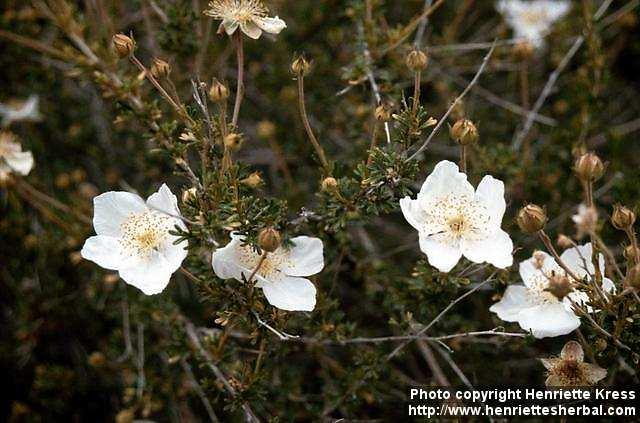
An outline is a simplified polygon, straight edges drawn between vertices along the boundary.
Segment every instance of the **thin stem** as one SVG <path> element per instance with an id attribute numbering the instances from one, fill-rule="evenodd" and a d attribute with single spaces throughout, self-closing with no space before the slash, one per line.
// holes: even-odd
<path id="1" fill-rule="evenodd" d="M 415 72 L 414 85 L 414 89 L 412 109 L 412 116 L 415 121 L 417 112 L 419 106 L 420 98 L 421 73 L 421 71 L 419 70 Z"/>
<path id="2" fill-rule="evenodd" d="M 64 204 L 52 197 L 42 192 L 21 178 L 14 178 L 15 185 L 22 197 L 28 200 L 33 199 L 40 201 L 64 213 L 72 214 L 83 223 L 87 224 L 91 224 L 92 220 L 87 216 Z"/>
<path id="3" fill-rule="evenodd" d="M 236 31 L 234 36 L 236 40 L 237 64 L 237 87 L 234 107 L 232 121 L 232 126 L 236 128 L 239 115 L 240 109 L 244 94 L 244 59 L 243 42 L 242 35 L 241 31 Z"/>
<path id="4" fill-rule="evenodd" d="M 467 171 L 467 146 L 462 144 L 460 144 L 460 160 L 459 164 L 460 170 L 461 172 L 466 173 Z"/>
<path id="5" fill-rule="evenodd" d="M 297 75 L 298 89 L 298 97 L 299 109 L 302 121 L 308 136 L 316 152 L 324 170 L 328 176 L 330 173 L 330 168 L 323 149 L 314 134 L 307 116 L 304 95 L 304 77 L 301 73 Z"/>
<path id="6" fill-rule="evenodd" d="M 375 148 L 377 144 L 377 140 L 378 128 L 379 127 L 377 119 L 374 119 L 373 127 L 370 144 L 368 157 L 366 162 L 367 166 L 371 165 L 373 159 L 372 156 L 373 149 Z"/>
<path id="7" fill-rule="evenodd" d="M 631 243 L 634 252 L 635 262 L 636 264 L 640 262 L 640 250 L 639 250 L 637 238 L 635 232 L 632 227 L 630 227 L 625 231 Z"/>
<path id="8" fill-rule="evenodd" d="M 539 230 L 537 234 L 547 249 L 551 254 L 558 265 L 570 276 L 579 284 L 582 284 L 582 279 L 577 277 L 573 271 L 568 267 L 560 257 L 547 234 L 543 230 Z"/>

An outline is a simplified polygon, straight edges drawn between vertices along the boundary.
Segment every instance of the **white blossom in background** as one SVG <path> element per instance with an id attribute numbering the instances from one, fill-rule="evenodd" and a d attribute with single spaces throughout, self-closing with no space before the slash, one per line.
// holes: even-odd
<path id="1" fill-rule="evenodd" d="M 548 358 L 540 359 L 547 371 L 547 378 L 544 384 L 548 387 L 584 387 L 594 385 L 601 380 L 607 375 L 607 370 L 602 368 L 596 364 L 584 363 L 584 352 L 582 346 L 575 341 L 569 341 L 563 348 L 559 357 Z"/>
<path id="2" fill-rule="evenodd" d="M 10 132 L 2 131 L 0 134 L 0 181 L 6 180 L 12 172 L 22 175 L 26 175 L 30 172 L 34 165 L 34 159 L 32 153 L 29 151 L 22 151 L 22 145 L 16 140 L 14 135 Z"/>
<path id="3" fill-rule="evenodd" d="M 204 14 L 218 20 L 222 20 L 218 32 L 225 31 L 230 37 L 239 28 L 244 34 L 253 39 L 257 39 L 261 36 L 263 31 L 268 33 L 277 34 L 281 32 L 286 27 L 286 23 L 277 16 L 273 18 L 267 16 L 268 12 L 268 8 L 263 4 L 261 0 L 214 0 L 209 3 L 208 9 L 204 11 Z"/>
<path id="4" fill-rule="evenodd" d="M 31 95 L 26 101 L 15 104 L 4 104 L 0 103 L 0 114 L 2 117 L 2 125 L 6 127 L 14 122 L 21 121 L 38 121 L 41 117 L 39 110 L 39 99 L 37 95 Z"/>
<path id="5" fill-rule="evenodd" d="M 316 300 L 316 289 L 312 282 L 304 277 L 320 273 L 324 266 L 323 243 L 319 238 L 304 236 L 300 236 L 291 239 L 291 246 L 281 246 L 273 252 L 268 254 L 253 277 L 257 287 L 261 288 L 266 298 L 270 304 L 280 309 L 288 311 L 311 311 L 315 308 Z M 249 245 L 243 245 L 244 237 L 235 233 L 231 235 L 231 240 L 225 247 L 217 249 L 213 254 L 212 259 L 213 270 L 217 276 L 223 279 L 235 279 L 239 281 L 247 280 L 257 267 L 260 261 L 261 255 Z"/>
<path id="6" fill-rule="evenodd" d="M 577 230 L 576 234 L 576 238 L 579 240 L 583 238 L 596 230 L 596 227 L 598 219 L 598 213 L 595 207 L 588 207 L 584 204 L 581 203 L 578 207 L 577 213 L 571 218 L 575 225 Z"/>
<path id="7" fill-rule="evenodd" d="M 138 288 L 147 296 L 162 292 L 169 282 L 171 276 L 180 266 L 187 254 L 186 249 L 188 245 L 186 239 L 176 245 L 177 236 L 168 233 L 177 226 L 186 229 L 181 219 L 176 197 L 164 183 L 159 190 L 148 198 L 146 202 L 139 196 L 128 192 L 112 191 L 104 193 L 94 198 L 94 210 L 93 225 L 97 235 L 87 239 L 81 251 L 82 257 L 95 263 L 104 268 L 118 271 L 119 275 L 125 282 Z"/>
<path id="8" fill-rule="evenodd" d="M 488 175 L 483 178 L 475 191 L 464 173 L 459 172 L 457 165 L 449 161 L 441 161 L 427 178 L 415 200 L 407 197 L 400 200 L 400 205 L 405 218 L 418 231 L 421 250 L 425 253 L 430 264 L 443 272 L 449 272 L 457 263 L 462 255 L 474 263 L 487 262 L 499 268 L 505 268 L 511 265 L 513 261 L 512 254 L 513 244 L 508 234 L 501 229 L 501 222 L 506 208 L 503 182 Z"/>
<path id="9" fill-rule="evenodd" d="M 516 38 L 524 38 L 536 48 L 542 47 L 544 43 L 544 37 L 551 29 L 554 22 L 566 15 L 570 8 L 570 1 L 566 0 L 500 0 L 497 4 L 497 10 L 502 14 L 509 25 L 513 30 Z"/>
<path id="10" fill-rule="evenodd" d="M 508 286 L 501 300 L 497 303 L 490 307 L 490 311 L 496 313 L 500 319 L 510 322 L 517 322 L 524 330 L 531 331 L 536 338 L 553 337 L 567 334 L 580 327 L 580 320 L 572 310 L 572 302 L 585 307 L 588 313 L 594 312 L 586 303 L 589 299 L 585 292 L 575 289 L 569 293 L 561 300 L 549 291 L 553 284 L 571 284 L 572 280 L 550 255 L 541 251 L 536 251 L 530 259 L 520 263 L 519 272 L 525 285 L 512 285 Z M 595 272 L 594 266 L 591 260 L 592 250 L 591 243 L 564 250 L 560 258 L 576 276 L 590 282 Z M 615 287 L 612 281 L 605 277 L 602 284 L 603 291 L 609 293 L 613 292 Z M 603 255 L 599 254 L 598 260 L 600 269 L 604 274 L 605 264 Z"/>

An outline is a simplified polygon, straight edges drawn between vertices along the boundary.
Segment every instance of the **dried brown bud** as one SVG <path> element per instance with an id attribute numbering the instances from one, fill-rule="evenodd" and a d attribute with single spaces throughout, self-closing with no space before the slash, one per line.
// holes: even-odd
<path id="1" fill-rule="evenodd" d="M 261 249 L 267 252 L 272 252 L 276 251 L 279 247 L 281 243 L 281 237 L 279 232 L 273 228 L 267 228 L 262 230 L 261 230 L 258 236 L 258 244 Z"/>
<path id="2" fill-rule="evenodd" d="M 576 160 L 574 170 L 580 180 L 584 182 L 595 182 L 603 176 L 604 172 L 604 165 L 599 157 L 594 153 L 589 152 L 582 155 Z"/>
<path id="3" fill-rule="evenodd" d="M 428 63 L 428 59 L 427 55 L 423 52 L 419 50 L 413 50 L 406 56 L 406 64 L 408 68 L 415 72 L 421 71 L 426 68 Z"/>
<path id="4" fill-rule="evenodd" d="M 275 136 L 276 132 L 276 127 L 274 123 L 268 120 L 263 120 L 258 123 L 256 130 L 258 137 L 265 139 L 269 139 Z"/>
<path id="5" fill-rule="evenodd" d="M 391 110 L 388 106 L 384 104 L 381 104 L 375 108 L 375 117 L 377 121 L 382 122 L 386 122 L 390 121 L 391 117 Z"/>
<path id="6" fill-rule="evenodd" d="M 241 135 L 236 133 L 231 133 L 227 135 L 226 135 L 224 139 L 224 145 L 228 150 L 233 151 L 237 151 L 241 148 L 243 141 L 243 139 Z"/>
<path id="7" fill-rule="evenodd" d="M 322 180 L 321 187 L 322 191 L 327 192 L 332 192 L 336 191 L 338 187 L 338 183 L 336 179 L 332 177 L 327 177 Z"/>
<path id="8" fill-rule="evenodd" d="M 89 356 L 87 360 L 88 364 L 93 367 L 103 367 L 106 362 L 106 358 L 103 353 L 102 353 L 98 351 L 93 351 Z"/>
<path id="9" fill-rule="evenodd" d="M 479 138 L 479 134 L 477 129 L 473 122 L 467 119 L 460 119 L 454 123 L 454 124 L 450 129 L 450 135 L 453 140 L 463 145 L 469 145 L 477 142 Z"/>
<path id="10" fill-rule="evenodd" d="M 256 188 L 263 184 L 263 180 L 258 172 L 254 172 L 245 178 L 240 181 L 243 184 L 251 188 Z"/>
<path id="11" fill-rule="evenodd" d="M 533 234 L 543 229 L 547 221 L 547 217 L 545 211 L 541 207 L 534 204 L 528 204 L 520 210 L 517 216 L 517 222 L 521 230 L 526 233 Z"/>
<path id="12" fill-rule="evenodd" d="M 135 43 L 133 39 L 125 35 L 120 33 L 113 36 L 112 41 L 114 47 L 119 57 L 122 58 L 126 57 L 132 54 L 135 49 Z"/>
<path id="13" fill-rule="evenodd" d="M 208 93 L 210 99 L 214 102 L 222 102 L 226 101 L 229 96 L 229 91 L 225 84 L 214 78 L 212 82 Z"/>
<path id="14" fill-rule="evenodd" d="M 611 221 L 613 225 L 616 229 L 623 230 L 627 230 L 631 228 L 635 223 L 636 217 L 634 212 L 628 208 L 619 204 L 614 205 L 614 210 L 612 214 Z"/>
<path id="15" fill-rule="evenodd" d="M 640 264 L 636 264 L 636 265 L 627 270 L 627 274 L 625 280 L 625 285 L 638 289 L 640 289 Z"/>
<path id="16" fill-rule="evenodd" d="M 574 290 L 568 277 L 565 275 L 563 275 L 553 273 L 549 280 L 549 283 L 545 291 L 549 292 L 557 298 L 561 300 Z"/>
<path id="17" fill-rule="evenodd" d="M 151 74 L 157 79 L 163 79 L 168 77 L 171 71 L 171 67 L 169 63 L 159 58 L 154 58 L 153 63 L 150 70 Z"/>
<path id="18" fill-rule="evenodd" d="M 304 76 L 310 72 L 311 65 L 305 58 L 305 57 L 301 55 L 294 60 L 291 65 L 291 70 L 295 75 Z"/>
<path id="19" fill-rule="evenodd" d="M 557 245 L 564 249 L 567 249 L 575 246 L 575 244 L 571 238 L 566 235 L 562 234 L 560 234 L 559 236 L 558 234 L 557 242 L 556 240 Z"/>

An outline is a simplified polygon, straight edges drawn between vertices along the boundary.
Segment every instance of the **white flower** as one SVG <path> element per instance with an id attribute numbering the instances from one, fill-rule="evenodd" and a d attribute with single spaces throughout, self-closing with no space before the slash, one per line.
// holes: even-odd
<path id="1" fill-rule="evenodd" d="M 39 120 L 41 116 L 38 109 L 39 98 L 35 95 L 31 95 L 27 100 L 16 105 L 10 105 L 0 104 L 0 115 L 2 115 L 3 122 L 3 126 L 8 126 L 12 123 L 18 121 L 32 121 Z"/>
<path id="2" fill-rule="evenodd" d="M 574 290 L 561 300 L 547 290 L 554 279 L 566 277 L 570 278 L 551 256 L 544 252 L 538 251 L 533 254 L 532 258 L 520 263 L 519 272 L 525 285 L 512 285 L 507 288 L 501 300 L 490 308 L 500 319 L 510 322 L 517 322 L 525 330 L 531 330 L 535 338 L 553 337 L 567 334 L 580 326 L 580 320 L 575 314 L 572 308 L 572 302 L 581 305 L 586 305 L 586 312 L 593 312 L 592 308 L 585 304 L 590 299 L 584 291 Z M 595 272 L 594 266 L 591 261 L 592 250 L 591 243 L 564 251 L 560 258 L 577 277 L 590 280 Z M 607 292 L 613 292 L 615 287 L 612 281 L 607 278 L 603 278 L 602 289 Z M 599 254 L 599 268 L 604 272 L 604 255 Z"/>
<path id="3" fill-rule="evenodd" d="M 525 38 L 536 48 L 542 47 L 544 42 L 543 38 L 550 30 L 553 23 L 564 16 L 570 10 L 570 2 L 562 0 L 500 0 L 497 5 L 497 9 L 504 17 L 508 24 L 512 27 L 517 38 Z"/>
<path id="4" fill-rule="evenodd" d="M 588 207 L 581 203 L 578 207 L 577 214 L 573 215 L 572 219 L 575 224 L 577 230 L 576 237 L 578 239 L 582 239 L 587 235 L 595 231 L 597 223 L 598 217 L 598 213 L 595 207 Z"/>
<path id="5" fill-rule="evenodd" d="M 459 172 L 457 164 L 447 161 L 440 161 L 424 182 L 416 200 L 406 197 L 399 201 L 404 217 L 419 233 L 420 248 L 427 256 L 429 263 L 443 272 L 449 272 L 457 263 L 462 255 L 475 263 L 487 262 L 499 268 L 506 268 L 513 263 L 512 253 L 513 245 L 509 235 L 500 228 L 502 218 L 506 208 L 503 182 L 488 175 L 483 178 L 475 191 L 464 173 Z"/>
<path id="6" fill-rule="evenodd" d="M 104 193 L 94 198 L 94 210 L 93 225 L 97 235 L 87 239 L 81 251 L 82 257 L 92 261 L 104 268 L 118 271 L 121 278 L 126 282 L 138 288 L 148 296 L 162 292 L 169 282 L 171 276 L 180 266 L 187 254 L 186 248 L 188 244 L 186 239 L 176 245 L 177 236 L 168 233 L 176 227 L 187 229 L 181 220 L 176 197 L 164 183 L 159 190 L 148 198 L 146 202 L 136 194 L 114 191 Z"/>
<path id="7" fill-rule="evenodd" d="M 33 167 L 34 163 L 33 154 L 29 151 L 23 152 L 20 143 L 16 141 L 14 135 L 9 132 L 0 132 L 0 181 L 7 179 L 10 173 L 14 172 L 23 175 L 27 175 Z"/>
<path id="8" fill-rule="evenodd" d="M 305 276 L 310 276 L 320 272 L 324 268 L 323 245 L 322 240 L 312 237 L 301 236 L 291 239 L 292 247 L 281 246 L 273 252 L 268 253 L 255 275 L 256 287 L 261 287 L 268 302 L 279 309 L 290 311 L 311 311 L 315 308 L 316 300 L 316 288 Z M 244 237 L 234 233 L 231 237 L 231 241 L 224 247 L 216 250 L 213 254 L 212 259 L 213 270 L 217 276 L 223 279 L 233 278 L 239 281 L 243 281 L 249 278 L 258 265 L 261 255 L 248 244 L 243 245 Z"/>
<path id="9" fill-rule="evenodd" d="M 209 3 L 209 9 L 203 11 L 206 15 L 222 21 L 219 28 L 220 33 L 223 29 L 228 35 L 232 35 L 240 26 L 241 31 L 253 39 L 258 39 L 261 35 L 263 31 L 274 34 L 278 34 L 286 27 L 286 23 L 277 16 L 273 18 L 267 16 L 268 10 L 261 0 L 214 0 Z"/>

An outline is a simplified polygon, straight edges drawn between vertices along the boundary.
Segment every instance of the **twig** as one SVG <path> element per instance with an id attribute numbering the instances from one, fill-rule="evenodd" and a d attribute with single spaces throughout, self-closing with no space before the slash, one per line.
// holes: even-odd
<path id="1" fill-rule="evenodd" d="M 456 97 L 444 115 L 441 117 L 429 136 L 416 152 L 410 156 L 404 161 L 409 161 L 413 159 L 421 153 L 425 149 L 442 126 L 451 112 L 452 112 L 455 107 L 473 87 L 476 84 L 487 65 L 495 47 L 496 39 L 490 49 L 484 58 L 479 68 L 474 77 L 458 97 Z"/>
<path id="2" fill-rule="evenodd" d="M 138 399 L 141 399 L 144 391 L 145 385 L 144 362 L 145 358 L 144 347 L 144 327 L 142 323 L 138 323 L 137 328 L 137 356 L 136 365 L 138 374 L 137 379 L 137 386 L 136 393 Z"/>
<path id="3" fill-rule="evenodd" d="M 131 356 L 133 352 L 131 337 L 129 309 L 126 284 L 123 283 L 123 298 L 121 302 L 122 315 L 123 333 L 124 342 L 125 346 L 125 350 L 123 354 L 115 361 L 122 362 Z"/>
<path id="4" fill-rule="evenodd" d="M 416 343 L 423 357 L 427 363 L 429 367 L 432 372 L 435 379 L 439 385 L 447 387 L 451 387 L 451 384 L 442 370 L 434 355 L 432 350 L 426 342 L 419 339 Z"/>
<path id="5" fill-rule="evenodd" d="M 293 335 L 283 332 L 277 330 L 262 320 L 256 312 L 252 310 L 252 313 L 256 319 L 258 323 L 266 328 L 278 336 L 281 341 L 302 340 L 299 336 Z"/>
<path id="6" fill-rule="evenodd" d="M 237 63 L 237 85 L 235 101 L 232 120 L 232 126 L 236 128 L 241 105 L 244 94 L 244 56 L 242 32 L 237 30 L 234 36 L 236 41 Z"/>
<path id="7" fill-rule="evenodd" d="M 189 381 L 189 383 L 200 399 L 202 403 L 206 410 L 210 420 L 215 423 L 220 421 L 216 415 L 200 384 L 198 383 L 188 362 L 186 358 L 183 358 L 180 360 L 181 366 Z"/>
<path id="8" fill-rule="evenodd" d="M 325 154 L 324 150 L 318 141 L 312 129 L 306 112 L 304 88 L 304 76 L 302 72 L 297 75 L 298 97 L 298 101 L 300 116 L 309 139 L 313 146 L 324 170 L 328 176 L 330 173 L 330 167 Z"/>

